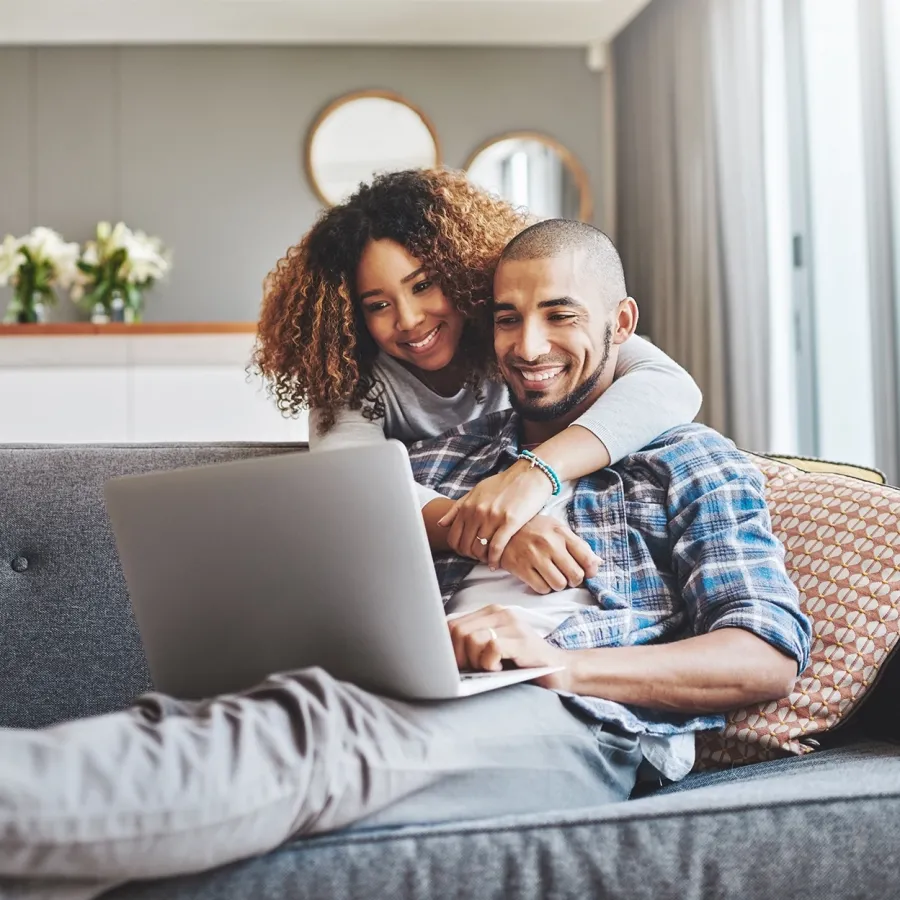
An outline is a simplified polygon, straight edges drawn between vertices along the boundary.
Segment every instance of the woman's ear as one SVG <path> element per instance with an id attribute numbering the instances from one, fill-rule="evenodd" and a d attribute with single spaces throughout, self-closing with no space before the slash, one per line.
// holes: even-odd
<path id="1" fill-rule="evenodd" d="M 639 316 L 639 312 L 635 299 L 628 297 L 618 303 L 616 312 L 614 325 L 615 329 L 614 340 L 614 344 L 622 344 L 635 332 L 638 322 Z"/>

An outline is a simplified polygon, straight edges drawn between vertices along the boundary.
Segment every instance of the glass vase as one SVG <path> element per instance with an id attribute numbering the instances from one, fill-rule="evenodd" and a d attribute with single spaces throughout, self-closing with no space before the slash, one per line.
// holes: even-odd
<path id="1" fill-rule="evenodd" d="M 129 301 L 124 310 L 124 322 L 130 324 L 140 324 L 142 320 L 143 306 L 143 294 L 138 290 L 132 289 L 129 293 Z"/>
<path id="2" fill-rule="evenodd" d="M 29 296 L 23 296 L 22 292 L 16 291 L 3 319 L 4 324 L 43 324 L 47 322 L 47 311 L 42 294 L 36 291 Z"/>
<path id="3" fill-rule="evenodd" d="M 125 315 L 126 303 L 124 295 L 121 291 L 114 290 L 110 295 L 107 311 L 109 316 L 110 323 L 125 323 Z"/>

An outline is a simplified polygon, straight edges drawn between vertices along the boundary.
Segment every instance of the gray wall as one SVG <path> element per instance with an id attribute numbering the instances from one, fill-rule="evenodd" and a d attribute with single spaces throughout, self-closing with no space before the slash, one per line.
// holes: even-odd
<path id="1" fill-rule="evenodd" d="M 162 237 L 175 253 L 172 277 L 148 296 L 147 321 L 242 321 L 256 319 L 263 275 L 312 222 L 319 206 L 303 174 L 302 149 L 307 127 L 328 100 L 364 86 L 394 89 L 421 107 L 436 123 L 446 164 L 460 167 L 478 144 L 495 133 L 522 128 L 542 130 L 560 139 L 582 160 L 591 178 L 597 215 L 600 219 L 602 76 L 586 69 L 584 51 L 551 49 L 167 47 L 120 48 L 0 48 L 0 233 L 23 234 L 37 223 L 58 229 L 70 240 L 87 240 L 97 220 L 119 220 Z M 75 318 L 74 310 L 64 305 L 53 314 L 56 319 Z M 8 291 L 0 291 L 0 310 L 8 300 Z"/>

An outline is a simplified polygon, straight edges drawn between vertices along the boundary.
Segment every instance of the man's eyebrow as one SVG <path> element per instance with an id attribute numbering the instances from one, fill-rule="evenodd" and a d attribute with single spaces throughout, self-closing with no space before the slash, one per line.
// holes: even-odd
<path id="1" fill-rule="evenodd" d="M 546 300 L 538 303 L 538 308 L 543 309 L 561 307 L 567 307 L 581 309 L 587 308 L 583 304 L 571 297 L 567 296 Z M 494 302 L 492 305 L 492 311 L 513 311 L 517 308 L 513 303 L 505 302 Z"/>
<path id="2" fill-rule="evenodd" d="M 539 302 L 538 307 L 542 309 L 557 307 L 569 307 L 585 309 L 585 306 L 577 300 L 569 296 L 563 296 L 561 297 L 547 300 Z"/>
<path id="3" fill-rule="evenodd" d="M 421 274 L 427 271 L 427 266 L 422 266 L 401 279 L 401 283 L 405 284 L 412 280 Z M 359 303 L 370 297 L 383 293 L 383 289 L 379 288 L 366 291 L 359 296 Z"/>

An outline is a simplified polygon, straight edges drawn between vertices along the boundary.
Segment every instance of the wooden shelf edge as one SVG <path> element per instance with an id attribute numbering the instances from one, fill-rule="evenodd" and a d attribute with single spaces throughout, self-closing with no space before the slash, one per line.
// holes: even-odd
<path id="1" fill-rule="evenodd" d="M 104 325 L 96 325 L 89 323 L 79 322 L 77 323 L 61 323 L 6 325 L 0 324 L 0 337 L 73 336 L 156 335 L 252 334 L 258 329 L 255 322 L 201 322 L 169 323 L 161 322 L 134 324 L 112 323 Z"/>

